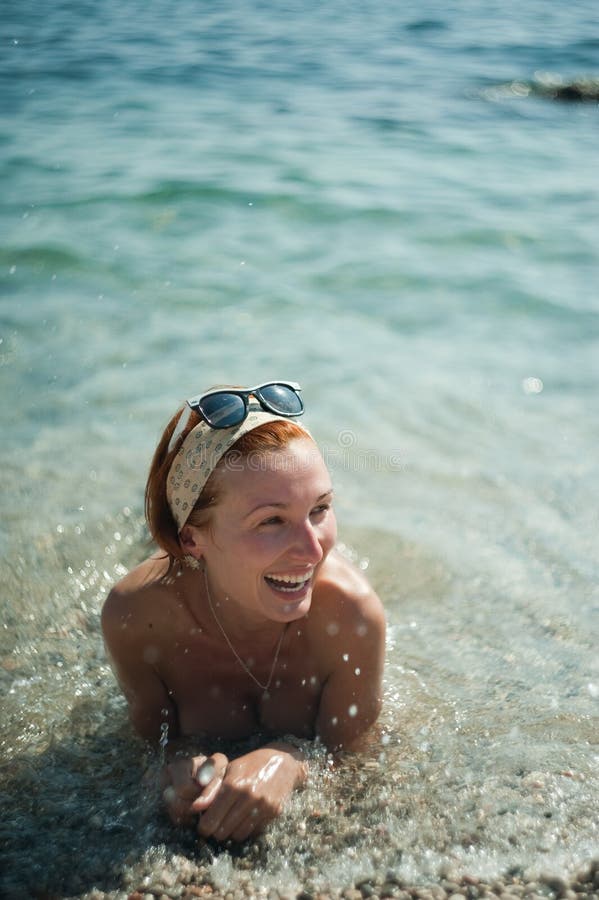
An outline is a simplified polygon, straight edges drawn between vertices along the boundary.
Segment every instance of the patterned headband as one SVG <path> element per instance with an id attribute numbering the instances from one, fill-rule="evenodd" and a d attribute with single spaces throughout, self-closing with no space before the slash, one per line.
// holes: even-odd
<path id="1" fill-rule="evenodd" d="M 222 457 L 235 443 L 243 435 L 266 423 L 277 421 L 290 422 L 290 418 L 269 413 L 259 408 L 252 408 L 245 419 L 238 425 L 225 429 L 214 429 L 202 420 L 187 435 L 173 461 L 167 479 L 166 493 L 169 506 L 179 531 L 186 522 L 206 483 Z M 308 434 L 308 430 L 293 419 Z M 184 410 L 181 415 L 185 416 Z"/>

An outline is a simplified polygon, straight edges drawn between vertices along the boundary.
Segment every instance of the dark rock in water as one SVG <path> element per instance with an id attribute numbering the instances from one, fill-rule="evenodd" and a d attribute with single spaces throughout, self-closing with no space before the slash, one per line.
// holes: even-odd
<path id="1" fill-rule="evenodd" d="M 599 79 L 582 79 L 568 82 L 554 81 L 556 82 L 535 82 L 531 85 L 532 93 L 552 99 L 567 102 L 599 102 Z"/>
<path id="2" fill-rule="evenodd" d="M 520 98 L 534 96 L 557 101 L 573 103 L 599 102 L 599 78 L 579 79 L 564 81 L 557 77 L 546 76 L 529 82 L 515 81 L 489 89 L 488 94 L 493 97 L 509 95 Z"/>

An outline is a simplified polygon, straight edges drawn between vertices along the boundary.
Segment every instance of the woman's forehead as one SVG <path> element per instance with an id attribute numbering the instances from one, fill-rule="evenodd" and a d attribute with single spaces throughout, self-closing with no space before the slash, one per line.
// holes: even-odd
<path id="1" fill-rule="evenodd" d="M 231 459 L 221 471 L 221 488 L 225 496 L 241 501 L 260 501 L 264 495 L 281 497 L 316 491 L 317 496 L 331 489 L 330 476 L 319 450 L 311 440 L 295 440 L 285 448 L 252 454 L 242 459 Z"/>

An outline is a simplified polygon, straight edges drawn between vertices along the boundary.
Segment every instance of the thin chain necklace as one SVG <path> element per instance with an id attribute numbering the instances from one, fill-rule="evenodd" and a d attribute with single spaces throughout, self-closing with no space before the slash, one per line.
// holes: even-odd
<path id="1" fill-rule="evenodd" d="M 269 689 L 272 682 L 284 636 L 287 629 L 287 625 L 283 626 L 277 645 L 269 676 L 266 685 L 259 681 L 235 649 L 216 613 L 212 600 L 208 584 L 206 569 L 204 569 L 204 579 L 209 606 L 213 617 L 221 632 L 226 642 L 236 659 L 245 671 L 254 682 L 263 692 L 265 699 L 269 696 Z"/>

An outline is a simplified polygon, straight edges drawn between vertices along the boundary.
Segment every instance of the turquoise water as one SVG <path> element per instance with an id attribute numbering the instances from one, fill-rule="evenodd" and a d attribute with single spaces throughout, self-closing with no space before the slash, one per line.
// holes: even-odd
<path id="1" fill-rule="evenodd" d="M 407 878 L 433 877 L 446 859 L 470 871 L 547 870 L 567 873 L 597 852 L 598 594 L 597 590 L 599 253 L 598 105 L 553 102 L 533 90 L 550 79 L 599 78 L 599 13 L 595 2 L 419 3 L 221 3 L 7 2 L 0 59 L 0 368 L 2 607 L 3 754 L 14 816 L 30 844 L 9 844 L 11 873 L 33 842 L 50 890 L 67 879 L 58 850 L 89 825 L 87 770 L 72 748 L 109 745 L 137 759 L 102 651 L 96 614 L 112 581 L 146 552 L 141 517 L 143 482 L 155 440 L 178 401 L 215 382 L 257 383 L 272 376 L 300 380 L 313 429 L 334 472 L 342 541 L 370 573 L 390 613 L 385 759 L 371 793 L 382 802 L 363 814 L 364 834 L 350 859 L 335 847 L 336 883 L 380 863 L 366 834 L 379 814 L 386 830 L 385 861 L 396 866 L 400 844 Z M 42 846 L 16 790 L 42 767 L 62 826 L 53 852 Z M 82 765 L 79 807 L 60 806 L 65 782 Z M 95 824 L 94 842 L 111 855 L 120 839 Z M 146 810 L 147 847 L 167 840 Z M 92 806 L 108 821 L 109 794 L 94 796 Z M 296 855 L 291 879 L 302 881 L 306 862 Z M 487 825 L 470 845 L 466 839 L 483 817 Z M 275 831 L 268 871 L 281 847 Z M 325 858 L 316 881 L 334 870 Z"/>

